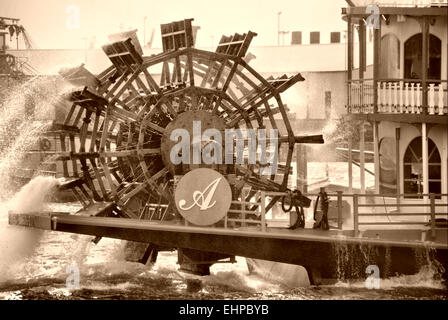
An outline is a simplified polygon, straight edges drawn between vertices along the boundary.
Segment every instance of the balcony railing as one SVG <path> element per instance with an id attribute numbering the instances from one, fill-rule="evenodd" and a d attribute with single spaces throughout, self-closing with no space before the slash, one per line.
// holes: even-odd
<path id="1" fill-rule="evenodd" d="M 348 83 L 349 91 L 347 110 L 350 113 L 374 113 L 374 95 L 377 94 L 377 113 L 404 113 L 417 114 L 440 115 L 448 115 L 447 80 L 429 80 L 427 86 L 427 106 L 423 106 L 423 94 L 422 85 L 420 80 L 412 79 L 386 79 L 378 81 L 375 87 L 372 79 L 365 79 L 361 80 L 352 80 Z"/>

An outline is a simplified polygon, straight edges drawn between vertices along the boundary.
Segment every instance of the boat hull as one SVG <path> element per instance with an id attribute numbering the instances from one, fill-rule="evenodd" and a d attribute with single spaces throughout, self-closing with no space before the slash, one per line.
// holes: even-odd
<path id="1" fill-rule="evenodd" d="M 51 214 L 46 216 L 31 214 L 9 214 L 9 224 L 73 233 L 150 243 L 166 248 L 187 249 L 217 253 L 223 255 L 236 256 L 273 261 L 303 266 L 308 272 L 311 283 L 318 284 L 323 279 L 365 279 L 367 266 L 376 265 L 382 278 L 393 276 L 397 274 L 417 274 L 422 266 L 432 263 L 441 267 L 441 276 L 448 280 L 448 246 L 446 241 L 447 229 L 438 230 L 437 238 L 442 242 L 417 241 L 417 236 L 421 236 L 421 230 L 391 230 L 383 234 L 376 232 L 355 237 L 349 231 L 308 229 L 292 230 L 277 230 L 269 228 L 266 232 L 250 229 L 232 229 L 186 226 L 180 222 L 173 221 L 164 223 L 152 221 L 106 217 L 90 217 L 62 214 Z M 398 235 L 400 231 L 402 239 L 411 239 L 403 242 Z"/>

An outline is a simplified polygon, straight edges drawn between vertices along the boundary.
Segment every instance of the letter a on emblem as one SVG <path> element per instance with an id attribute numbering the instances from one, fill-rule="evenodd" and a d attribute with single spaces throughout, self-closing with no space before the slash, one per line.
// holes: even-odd
<path id="1" fill-rule="evenodd" d="M 232 202 L 232 193 L 230 185 L 225 176 L 214 170 L 207 168 L 197 168 L 184 175 L 178 182 L 175 188 L 175 204 L 179 214 L 188 222 L 196 225 L 205 226 L 211 225 L 223 219 L 227 214 Z"/>
<path id="2" fill-rule="evenodd" d="M 179 202 L 179 207 L 183 210 L 189 210 L 196 205 L 203 211 L 213 207 L 217 202 L 210 203 L 212 199 L 218 185 L 222 177 L 219 177 L 213 181 L 201 192 L 200 190 L 194 191 L 193 196 L 193 203 L 188 207 L 185 206 L 186 200 L 182 198 Z"/>

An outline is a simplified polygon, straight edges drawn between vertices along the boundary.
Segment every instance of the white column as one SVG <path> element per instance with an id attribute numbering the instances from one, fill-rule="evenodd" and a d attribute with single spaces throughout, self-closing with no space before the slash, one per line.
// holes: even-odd
<path id="1" fill-rule="evenodd" d="M 361 125 L 360 132 L 360 192 L 361 194 L 365 194 L 365 124 L 364 121 Z"/>
<path id="2" fill-rule="evenodd" d="M 377 102 L 378 108 L 378 112 L 382 112 L 382 106 L 383 102 L 382 97 L 382 91 L 381 82 L 378 81 L 377 84 L 377 89 L 378 97 Z"/>
<path id="3" fill-rule="evenodd" d="M 397 206 L 397 211 L 400 212 L 402 208 L 398 205 L 401 203 L 401 197 L 399 196 L 402 192 L 400 191 L 403 190 L 401 184 L 402 181 L 401 176 L 402 176 L 401 169 L 401 163 L 400 158 L 401 160 L 400 151 L 401 127 L 397 127 L 396 126 L 395 131 L 395 147 L 396 159 L 395 158 L 396 165 L 396 186 L 397 196 L 396 200 Z"/>
<path id="4" fill-rule="evenodd" d="M 428 178 L 429 173 L 428 166 L 428 142 L 427 131 L 427 127 L 426 123 L 422 123 L 422 157 L 423 185 L 423 193 L 428 195 L 429 191 L 429 183 Z M 424 200 L 425 203 L 429 203 L 429 197 L 425 195 Z M 429 210 L 426 206 L 426 212 L 429 212 Z"/>
<path id="5" fill-rule="evenodd" d="M 405 82 L 405 87 L 404 91 L 405 97 L 405 112 L 408 113 L 409 113 L 410 109 L 409 104 L 409 96 L 408 85 L 410 84 L 406 83 Z"/>
<path id="6" fill-rule="evenodd" d="M 422 91 L 420 83 L 417 83 L 416 94 L 416 111 L 419 115 L 420 114 L 420 110 L 422 106 L 421 97 Z"/>
<path id="7" fill-rule="evenodd" d="M 394 91 L 394 101 L 393 105 L 394 103 L 393 110 L 395 112 L 399 112 L 398 101 L 398 89 L 399 87 L 397 82 L 395 82 L 393 83 Z"/>
<path id="8" fill-rule="evenodd" d="M 353 193 L 353 177 L 352 158 L 352 140 L 351 133 L 348 138 L 348 176 L 349 188 L 349 192 L 350 194 Z"/>
<path id="9" fill-rule="evenodd" d="M 399 82 L 399 107 L 397 109 L 399 113 L 404 113 L 404 108 L 403 103 L 404 105 L 403 98 L 403 82 Z"/>
<path id="10" fill-rule="evenodd" d="M 393 82 L 389 82 L 387 88 L 388 86 L 388 92 L 387 90 L 388 96 L 388 112 L 391 113 L 392 113 L 393 104 L 392 99 Z"/>
<path id="11" fill-rule="evenodd" d="M 444 93 L 443 89 L 443 85 L 441 82 L 438 87 L 438 111 L 439 115 L 443 115 L 444 111 L 444 101 L 443 97 Z"/>
<path id="12" fill-rule="evenodd" d="M 428 95 L 428 113 L 432 115 L 435 113 L 435 91 L 434 84 L 430 84 L 429 86 Z"/>
<path id="13" fill-rule="evenodd" d="M 375 193 L 378 194 L 380 193 L 380 171 L 379 150 L 379 140 L 378 123 L 374 120 L 373 127 L 374 148 L 374 163 L 375 183 Z"/>

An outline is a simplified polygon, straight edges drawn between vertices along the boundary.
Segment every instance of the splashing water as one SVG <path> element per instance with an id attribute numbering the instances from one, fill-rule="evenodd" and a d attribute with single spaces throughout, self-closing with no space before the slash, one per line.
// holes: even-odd
<path id="1" fill-rule="evenodd" d="M 19 125 L 18 129 L 22 132 L 7 150 L 3 152 L 3 155 L 0 159 L 0 197 L 4 200 L 10 197 L 12 190 L 11 186 L 13 185 L 12 176 L 17 168 L 21 168 L 21 162 L 25 156 L 25 151 L 37 143 L 39 136 L 48 126 L 48 124 L 32 121 L 25 121 Z"/>
<path id="2" fill-rule="evenodd" d="M 379 279 L 379 289 L 384 290 L 392 290 L 398 288 L 423 288 L 438 289 L 442 290 L 446 289 L 446 288 L 441 281 L 437 279 L 438 270 L 432 265 L 423 265 L 417 274 L 411 275 L 402 275 L 390 277 L 389 278 Z M 335 287 L 352 288 L 366 288 L 366 283 L 363 281 L 350 282 L 342 281 L 338 281 L 335 285 Z"/>
<path id="3" fill-rule="evenodd" d="M 0 157 L 0 199 L 4 200 L 9 199 L 12 195 L 12 181 L 11 177 L 15 170 L 21 166 L 21 162 L 26 155 L 26 151 L 34 147 L 42 134 L 50 125 L 52 120 L 56 118 L 56 110 L 55 106 L 57 103 L 58 109 L 65 109 L 65 104 L 60 100 L 61 94 L 71 89 L 70 85 L 66 85 L 58 78 L 34 78 L 16 87 L 11 89 L 6 98 L 1 104 L 0 113 L 0 150 L 2 155 Z"/>
<path id="4" fill-rule="evenodd" d="M 44 209 L 44 199 L 59 182 L 54 177 L 37 177 L 26 185 L 11 199 L 7 202 L 1 203 L 0 216 L 0 282 L 10 279 L 27 257 L 33 254 L 38 244 L 43 232 L 42 230 L 24 228 L 17 226 L 8 226 L 8 211 L 14 211 L 20 213 L 38 212 Z"/>
<path id="5" fill-rule="evenodd" d="M 33 253 L 41 237 L 42 231 L 8 225 L 8 211 L 12 210 L 20 213 L 37 212 L 43 209 L 45 198 L 58 183 L 56 179 L 49 177 L 36 177 L 14 195 L 13 190 L 13 176 L 16 169 L 21 167 L 27 151 L 35 145 L 44 131 L 51 123 L 48 119 L 54 119 L 55 113 L 55 105 L 62 90 L 67 90 L 68 86 L 62 85 L 60 79 L 54 78 L 41 78 L 37 77 L 10 89 L 7 96 L 1 104 L 0 115 L 0 239 L 0 282 L 4 281 L 17 274 L 17 269 L 23 266 L 24 259 Z"/>

